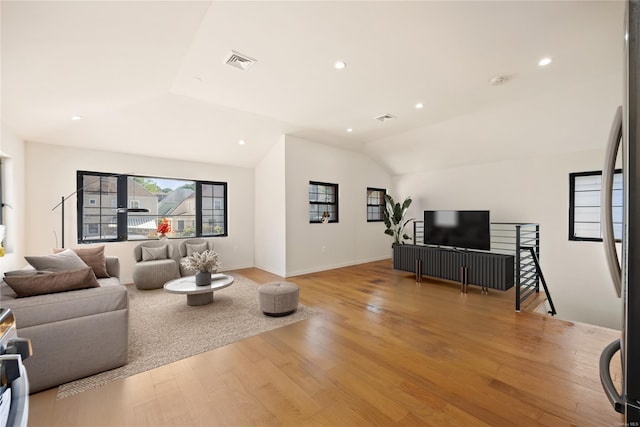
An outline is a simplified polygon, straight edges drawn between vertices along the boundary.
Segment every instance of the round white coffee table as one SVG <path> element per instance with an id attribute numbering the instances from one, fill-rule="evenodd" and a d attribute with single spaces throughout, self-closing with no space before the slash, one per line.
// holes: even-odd
<path id="1" fill-rule="evenodd" d="M 169 281 L 164 286 L 164 290 L 169 293 L 186 294 L 187 298 L 187 304 L 190 306 L 198 306 L 212 303 L 214 299 L 214 291 L 225 288 L 233 284 L 234 280 L 232 276 L 219 273 L 212 273 L 212 280 L 210 285 L 201 286 L 195 285 L 195 276 L 187 276 Z"/>

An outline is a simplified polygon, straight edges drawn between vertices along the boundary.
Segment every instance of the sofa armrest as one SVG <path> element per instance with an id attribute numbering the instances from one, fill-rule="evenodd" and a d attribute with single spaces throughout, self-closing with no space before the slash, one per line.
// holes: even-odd
<path id="1" fill-rule="evenodd" d="M 114 256 L 107 256 L 106 259 L 106 266 L 108 274 L 112 277 L 116 277 L 119 278 L 120 276 L 120 267 L 119 258 Z"/>

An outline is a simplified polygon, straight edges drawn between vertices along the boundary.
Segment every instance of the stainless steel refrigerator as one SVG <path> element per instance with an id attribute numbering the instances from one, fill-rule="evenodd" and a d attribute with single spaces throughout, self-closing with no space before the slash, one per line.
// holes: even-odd
<path id="1" fill-rule="evenodd" d="M 602 180 L 603 185 L 601 211 L 603 238 L 606 257 L 616 291 L 621 299 L 623 316 L 621 337 L 607 346 L 600 357 L 600 378 L 606 394 L 616 411 L 624 414 L 626 426 L 640 426 L 640 146 L 638 142 L 640 132 L 640 0 L 630 0 L 626 4 L 624 41 L 625 51 L 625 78 L 623 107 L 618 108 L 610 134 Z M 613 178 L 616 160 L 616 153 L 621 147 L 623 180 L 623 219 L 620 264 L 616 250 L 611 209 Z M 614 386 L 610 371 L 610 362 L 614 357 L 619 358 L 622 365 L 622 386 L 619 390 Z"/>

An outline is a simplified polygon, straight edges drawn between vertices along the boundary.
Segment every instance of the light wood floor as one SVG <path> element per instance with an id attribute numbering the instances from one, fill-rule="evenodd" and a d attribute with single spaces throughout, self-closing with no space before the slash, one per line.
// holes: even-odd
<path id="1" fill-rule="evenodd" d="M 289 426 L 313 425 L 328 426 L 618 426 L 623 420 L 613 411 L 601 388 L 597 369 L 599 355 L 604 346 L 619 336 L 618 331 L 568 322 L 533 313 L 514 313 L 513 292 L 492 291 L 484 296 L 478 287 L 470 286 L 469 294 L 461 294 L 456 284 L 424 281 L 418 285 L 410 274 L 392 270 L 390 261 L 384 261 L 290 278 L 301 287 L 301 303 L 319 310 L 318 316 L 58 401 L 55 388 L 31 396 L 29 426 L 237 426 L 260 425 Z M 254 268 L 237 272 L 261 284 L 278 278 Z"/>

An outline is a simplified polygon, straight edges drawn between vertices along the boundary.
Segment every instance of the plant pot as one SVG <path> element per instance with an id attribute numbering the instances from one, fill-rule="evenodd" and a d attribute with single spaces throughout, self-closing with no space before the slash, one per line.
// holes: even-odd
<path id="1" fill-rule="evenodd" d="M 211 273 L 204 271 L 206 272 L 197 272 L 195 275 L 195 282 L 197 286 L 207 286 L 211 284 Z"/>

